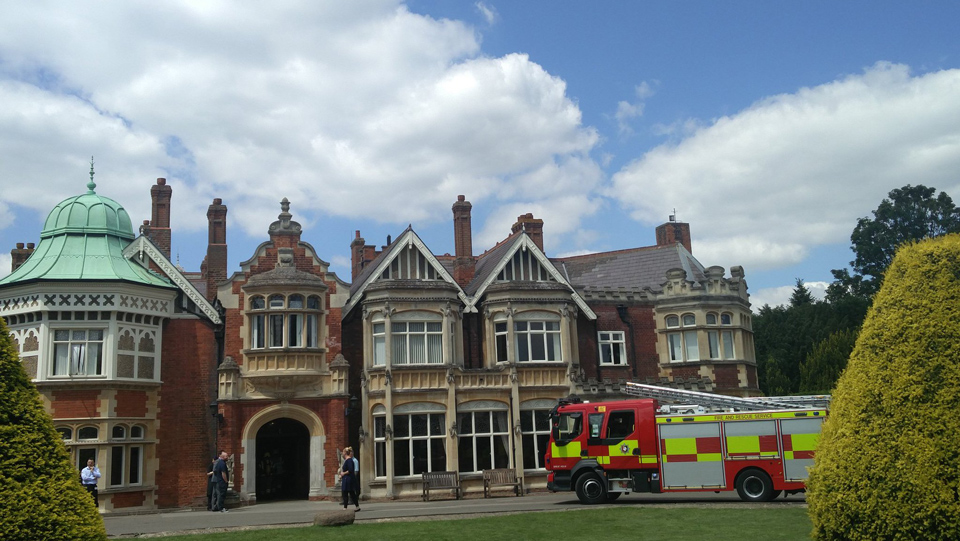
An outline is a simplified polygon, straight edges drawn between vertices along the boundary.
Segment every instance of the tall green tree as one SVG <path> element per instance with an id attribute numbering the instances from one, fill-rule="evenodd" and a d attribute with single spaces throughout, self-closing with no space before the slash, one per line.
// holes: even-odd
<path id="1" fill-rule="evenodd" d="M 763 306 L 753 319 L 754 338 L 760 389 L 767 395 L 782 395 L 800 392 L 802 379 L 801 366 L 817 345 L 838 331 L 859 328 L 869 305 L 869 299 L 849 295 L 830 301 L 815 301 L 800 278 L 788 305 L 775 307 Z"/>
<path id="2" fill-rule="evenodd" d="M 960 232 L 960 208 L 955 206 L 950 196 L 943 192 L 936 194 L 936 188 L 920 185 L 914 186 L 909 185 L 892 190 L 873 212 L 873 218 L 860 218 L 850 237 L 855 258 L 851 263 L 852 273 L 847 269 L 835 269 L 831 271 L 835 280 L 828 292 L 828 298 L 834 298 L 847 294 L 870 297 L 878 290 L 885 271 L 899 246 L 908 242 L 941 236 L 948 233 Z"/>
<path id="3" fill-rule="evenodd" d="M 848 359 L 853 350 L 858 334 L 858 329 L 852 328 L 847 328 L 834 333 L 815 345 L 813 349 L 800 366 L 800 378 L 799 391 L 803 393 L 826 394 L 830 393 L 847 364 Z"/>
<path id="4" fill-rule="evenodd" d="M 797 278 L 795 286 L 790 299 L 790 306 L 795 307 L 803 305 L 814 304 L 815 299 L 807 287 L 806 287 L 802 278 Z"/>
<path id="5" fill-rule="evenodd" d="M 106 540 L 104 525 L 91 496 L 80 486 L 79 471 L 73 465 L 51 418 L 43 408 L 38 391 L 29 380 L 19 360 L 18 354 L 4 321 L 0 317 L 0 538 L 15 540 Z"/>
<path id="6" fill-rule="evenodd" d="M 816 540 L 960 539 L 960 415 L 960 290 L 960 235 L 949 235 L 900 248 L 888 271 L 864 323 L 848 365 L 834 391 L 830 415 L 825 422 L 807 487 L 807 499 Z"/>

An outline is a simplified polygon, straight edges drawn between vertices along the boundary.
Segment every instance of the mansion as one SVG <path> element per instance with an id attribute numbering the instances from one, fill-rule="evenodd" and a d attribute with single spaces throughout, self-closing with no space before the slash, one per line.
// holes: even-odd
<path id="1" fill-rule="evenodd" d="M 237 269 L 227 269 L 226 205 L 216 198 L 208 208 L 208 245 L 200 270 L 188 272 L 171 262 L 170 187 L 163 178 L 150 188 L 152 213 L 135 232 L 130 217 L 119 203 L 96 192 L 92 169 L 86 193 L 65 199 L 50 212 L 37 243 L 16 244 L 12 273 L 0 280 L 0 308 L 22 360 L 77 467 L 94 457 L 101 469 L 100 504 L 104 513 L 205 505 L 206 466 L 219 448 L 230 454 L 230 493 L 243 504 L 278 499 L 336 498 L 340 449 L 350 444 L 359 451 L 362 494 L 375 498 L 420 494 L 422 472 L 458 470 L 465 490 L 481 490 L 483 469 L 514 468 L 528 489 L 546 487 L 544 456 L 549 436 L 549 411 L 561 397 L 576 395 L 591 401 L 622 399 L 624 382 L 634 381 L 742 396 L 759 396 L 749 302 L 743 268 L 704 267 L 692 254 L 690 225 L 672 220 L 656 228 L 656 245 L 564 258 L 549 257 L 543 249 L 544 221 L 521 214 L 500 242 L 476 255 L 472 246 L 471 205 L 462 195 L 453 204 L 454 255 L 434 253 L 410 226 L 378 249 L 357 234 L 350 244 L 350 282 L 336 275 L 308 242 L 285 197 L 262 242 Z"/>

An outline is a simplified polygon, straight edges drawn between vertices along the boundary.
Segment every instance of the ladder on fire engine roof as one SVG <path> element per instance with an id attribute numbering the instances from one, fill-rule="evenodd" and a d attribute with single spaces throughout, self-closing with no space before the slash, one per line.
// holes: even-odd
<path id="1" fill-rule="evenodd" d="M 627 394 L 643 398 L 653 398 L 663 403 L 695 404 L 708 409 L 720 410 L 751 411 L 781 409 L 828 408 L 830 399 L 830 395 L 770 397 L 759 397 L 743 398 L 650 385 L 631 382 L 627 382 L 621 390 Z"/>

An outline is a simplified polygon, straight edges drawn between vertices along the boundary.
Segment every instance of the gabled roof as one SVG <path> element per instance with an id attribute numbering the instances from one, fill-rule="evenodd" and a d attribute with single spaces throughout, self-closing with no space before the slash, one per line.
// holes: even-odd
<path id="1" fill-rule="evenodd" d="M 512 235 L 499 245 L 490 251 L 482 255 L 477 264 L 475 276 L 467 288 L 471 295 L 471 301 L 467 307 L 467 311 L 476 311 L 476 304 L 504 267 L 513 257 L 518 250 L 525 250 L 530 252 L 558 283 L 567 287 L 574 301 L 585 315 L 590 319 L 596 319 L 596 315 L 574 288 L 567 279 L 545 255 L 531 238 L 526 233 L 521 231 Z"/>
<path id="2" fill-rule="evenodd" d="M 152 242 L 144 236 L 140 236 L 127 246 L 123 252 L 123 256 L 133 265 L 143 269 L 134 260 L 145 255 L 149 260 L 155 263 L 172 283 L 183 292 L 212 323 L 217 324 L 222 323 L 219 313 L 207 299 L 203 296 L 174 264 L 170 262 Z"/>
<path id="3" fill-rule="evenodd" d="M 416 247 L 442 280 L 456 288 L 459 297 L 466 307 L 470 305 L 469 301 L 464 291 L 456 282 L 449 271 L 433 254 L 412 228 L 408 227 L 399 237 L 383 250 L 381 254 L 368 264 L 353 283 L 350 290 L 350 299 L 343 308 L 342 313 L 344 317 L 353 309 L 362 297 L 366 289 L 377 280 L 404 248 L 411 245 Z"/>
<path id="4" fill-rule="evenodd" d="M 688 279 L 697 282 L 705 280 L 704 267 L 680 243 L 664 246 L 655 246 L 552 259 L 575 287 L 599 290 L 608 289 L 613 290 L 625 288 L 648 289 L 660 293 L 668 270 L 676 268 L 681 268 L 686 271 Z"/>

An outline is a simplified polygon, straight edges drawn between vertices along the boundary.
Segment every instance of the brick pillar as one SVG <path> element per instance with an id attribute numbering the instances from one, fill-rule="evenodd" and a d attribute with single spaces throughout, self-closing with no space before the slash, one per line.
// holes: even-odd
<path id="1" fill-rule="evenodd" d="M 227 208 L 220 198 L 215 198 L 207 210 L 208 226 L 208 243 L 207 254 L 201 270 L 207 283 L 207 291 L 206 295 L 209 301 L 215 299 L 217 284 L 227 279 L 227 258 L 226 225 Z"/>
<path id="2" fill-rule="evenodd" d="M 476 262 L 472 253 L 472 235 L 471 212 L 472 206 L 470 202 L 466 201 L 464 195 L 458 195 L 457 201 L 453 204 L 452 209 L 454 217 L 455 255 L 454 266 L 454 280 L 463 287 L 467 285 L 474 278 Z"/>
<path id="3" fill-rule="evenodd" d="M 15 249 L 11 251 L 11 258 L 12 262 L 11 267 L 11 272 L 16 271 L 30 256 L 34 251 L 35 247 L 34 243 L 27 243 L 25 248 L 23 243 L 17 243 Z"/>
<path id="4" fill-rule="evenodd" d="M 543 240 L 543 220 L 534 218 L 532 213 L 528 213 L 524 215 L 518 216 L 517 221 L 512 227 L 512 233 L 516 233 L 522 230 L 526 232 L 531 239 L 541 251 L 544 251 Z"/>
<path id="5" fill-rule="evenodd" d="M 657 246 L 666 246 L 678 243 L 684 246 L 687 251 L 692 253 L 690 230 L 689 224 L 675 221 L 675 217 L 671 214 L 670 221 L 661 225 L 656 228 L 656 234 Z"/>
<path id="6" fill-rule="evenodd" d="M 152 211 L 149 227 L 145 228 L 145 233 L 169 261 L 171 254 L 170 201 L 171 203 L 172 188 L 166 184 L 166 178 L 157 178 L 156 184 L 151 189 Z"/>

